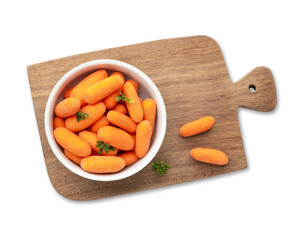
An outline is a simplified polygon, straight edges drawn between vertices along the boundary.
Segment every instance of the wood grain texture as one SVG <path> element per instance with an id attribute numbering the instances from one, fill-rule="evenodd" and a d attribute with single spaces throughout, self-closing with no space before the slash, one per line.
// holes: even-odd
<path id="1" fill-rule="evenodd" d="M 38 126 L 48 173 L 51 181 L 57 192 L 68 199 L 77 200 L 91 200 L 150 189 L 213 176 L 246 168 L 247 164 L 239 126 L 238 113 L 238 106 L 249 108 L 260 111 L 270 111 L 276 106 L 276 93 L 272 74 L 268 68 L 264 67 L 256 68 L 240 80 L 233 84 L 228 74 L 220 48 L 214 40 L 205 36 L 190 37 L 162 40 L 81 54 L 28 66 L 28 73 Z M 64 167 L 54 155 L 47 141 L 44 129 L 44 111 L 49 94 L 56 83 L 67 71 L 82 63 L 98 59 L 113 59 L 123 61 L 133 65 L 147 74 L 160 90 L 165 102 L 168 118 L 166 135 L 162 146 L 155 159 L 167 161 L 172 167 L 164 176 L 157 175 L 151 168 L 151 164 L 138 173 L 128 178 L 112 182 L 101 182 L 89 180 L 76 175 Z M 190 150 L 195 147 L 202 147 L 218 149 L 226 153 L 230 160 L 227 166 L 215 166 L 195 161 L 190 156 Z M 188 138 L 182 138 L 179 134 L 180 127 L 187 122 L 200 118 L 207 115 L 212 115 L 216 120 L 214 127 L 207 132 Z M 256 92 L 250 92 L 248 87 L 252 84 L 256 87 Z"/>

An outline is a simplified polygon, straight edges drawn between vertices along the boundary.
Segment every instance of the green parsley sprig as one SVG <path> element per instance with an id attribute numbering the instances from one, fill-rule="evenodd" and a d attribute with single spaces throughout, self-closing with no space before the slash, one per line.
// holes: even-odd
<path id="1" fill-rule="evenodd" d="M 100 148 L 99 149 L 98 155 L 99 153 L 100 155 L 103 151 L 103 150 L 107 153 L 109 153 L 109 151 L 114 151 L 116 150 L 115 147 L 112 146 L 103 142 L 104 141 L 97 141 L 97 143 L 96 147 Z"/>
<path id="2" fill-rule="evenodd" d="M 85 117 L 89 117 L 89 114 L 88 113 L 84 113 L 81 111 L 79 111 L 75 114 L 77 118 L 77 122 L 80 122 L 81 120 L 85 120 Z"/>
<path id="3" fill-rule="evenodd" d="M 116 97 L 116 101 L 119 101 L 117 102 L 121 101 L 125 101 L 127 103 L 134 103 L 134 100 L 132 99 L 127 99 L 127 96 L 122 93 L 120 93 L 120 95 Z"/>
<path id="4" fill-rule="evenodd" d="M 158 174 L 163 175 L 167 170 L 171 168 L 168 164 L 163 161 L 155 161 L 152 165 L 152 167 Z"/>

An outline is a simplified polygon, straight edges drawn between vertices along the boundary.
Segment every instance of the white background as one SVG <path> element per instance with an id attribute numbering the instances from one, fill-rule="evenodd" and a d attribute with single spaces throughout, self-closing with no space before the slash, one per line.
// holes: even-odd
<path id="1" fill-rule="evenodd" d="M 305 18 L 303 1 L 166 1 L 96 1 L 0 1 L 0 28 L 1 111 L 0 122 L 1 126 L 0 207 L 0 239 L 192 239 L 304 239 L 305 207 L 304 187 L 305 177 L 304 137 L 305 133 L 304 102 L 304 92 L 305 88 L 304 69 L 305 40 L 304 29 Z M 257 66 L 269 66 L 274 73 L 278 97 L 278 106 L 272 113 L 264 113 L 243 109 L 239 109 L 239 118 L 249 167 L 245 170 L 203 180 L 91 202 L 73 202 L 58 195 L 49 181 L 44 162 L 32 102 L 26 69 L 27 65 L 79 53 L 161 39 L 193 35 L 209 35 L 217 41 L 222 49 L 231 78 L 235 81 Z"/>

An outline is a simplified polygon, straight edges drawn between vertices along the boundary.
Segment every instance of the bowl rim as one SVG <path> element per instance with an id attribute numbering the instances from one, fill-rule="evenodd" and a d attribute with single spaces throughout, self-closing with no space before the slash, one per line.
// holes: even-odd
<path id="1" fill-rule="evenodd" d="M 52 90 L 48 98 L 45 110 L 44 123 L 47 139 L 52 151 L 60 162 L 67 168 L 74 173 L 80 176 L 91 180 L 100 181 L 111 181 L 120 180 L 126 178 L 135 174 L 140 171 L 148 165 L 153 159 L 158 152 L 163 142 L 165 136 L 167 123 L 167 117 L 165 104 L 162 96 L 160 92 L 152 80 L 143 72 L 139 69 L 127 63 L 118 60 L 108 59 L 99 59 L 97 60 L 89 61 L 81 64 L 75 67 L 64 74 L 61 78 L 55 85 Z M 159 103 L 158 108 L 160 108 L 161 116 L 160 133 L 157 140 L 155 138 L 155 143 L 154 149 L 151 149 L 147 152 L 150 153 L 150 160 L 146 160 L 146 162 L 138 167 L 130 170 L 123 175 L 118 173 L 114 173 L 110 175 L 106 175 L 90 173 L 80 168 L 74 168 L 70 167 L 67 161 L 64 161 L 62 154 L 64 154 L 62 150 L 58 151 L 59 146 L 55 140 L 52 127 L 53 125 L 53 118 L 51 119 L 50 113 L 55 109 L 51 109 L 54 99 L 57 93 L 62 86 L 66 84 L 67 79 L 69 79 L 80 71 L 90 67 L 94 67 L 96 65 L 103 65 L 113 65 L 124 69 L 128 69 L 133 72 L 141 78 L 148 84 L 150 88 L 154 93 Z M 151 150 L 155 150 L 152 153 Z M 106 176 L 106 178 L 102 178 Z"/>

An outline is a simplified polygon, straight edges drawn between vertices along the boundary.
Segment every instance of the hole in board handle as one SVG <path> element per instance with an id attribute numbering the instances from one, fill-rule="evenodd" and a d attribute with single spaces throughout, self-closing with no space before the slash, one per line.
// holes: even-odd
<path id="1" fill-rule="evenodd" d="M 256 90 L 256 86 L 254 84 L 250 84 L 252 85 L 249 85 L 249 91 L 251 92 L 255 92 Z"/>

